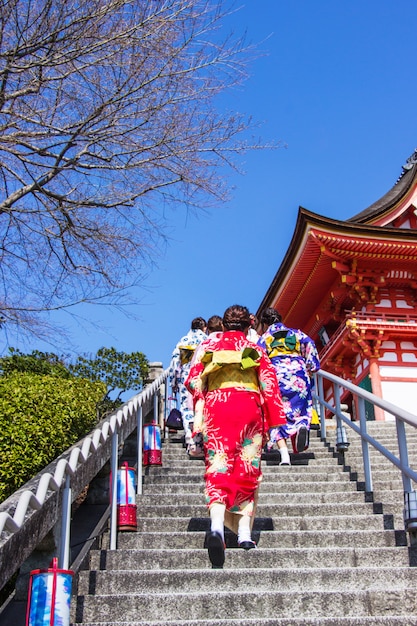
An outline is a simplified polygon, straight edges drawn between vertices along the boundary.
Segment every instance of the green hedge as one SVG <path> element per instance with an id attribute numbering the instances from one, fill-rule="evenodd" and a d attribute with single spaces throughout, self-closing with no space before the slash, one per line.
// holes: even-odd
<path id="1" fill-rule="evenodd" d="M 51 376 L 28 373 L 13 373 L 0 379 L 0 501 L 4 500 L 68 448 L 92 430 L 97 422 L 96 406 L 106 393 L 106 385 L 101 382 L 94 382 L 79 378 L 64 379 Z"/>

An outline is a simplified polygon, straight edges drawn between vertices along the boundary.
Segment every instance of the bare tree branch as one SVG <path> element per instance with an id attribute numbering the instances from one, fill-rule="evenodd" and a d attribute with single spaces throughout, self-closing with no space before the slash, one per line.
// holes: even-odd
<path id="1" fill-rule="evenodd" d="M 164 217 L 157 207 L 184 203 L 192 211 L 226 198 L 228 190 L 221 168 L 236 167 L 235 157 L 249 149 L 265 147 L 260 141 L 249 144 L 240 139 L 252 123 L 242 115 L 216 109 L 216 99 L 223 91 L 241 84 L 247 77 L 247 63 L 256 53 L 252 46 L 222 30 L 226 9 L 221 0 L 65 0 L 6 0 L 0 7 L 0 229 L 0 311 L 8 323 L 31 329 L 42 311 L 50 311 L 81 302 L 101 301 L 105 295 L 120 292 L 137 282 L 143 267 L 152 260 L 153 246 L 164 233 Z"/>

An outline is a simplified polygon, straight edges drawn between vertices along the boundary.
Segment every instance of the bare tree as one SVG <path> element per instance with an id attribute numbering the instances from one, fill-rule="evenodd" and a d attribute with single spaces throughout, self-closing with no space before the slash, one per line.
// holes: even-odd
<path id="1" fill-rule="evenodd" d="M 0 266 L 1 278 L 0 311 L 7 326 L 15 324 L 33 332 L 43 312 L 113 296 L 137 282 L 152 253 L 152 244 L 164 234 L 164 208 L 185 202 L 193 211 L 204 206 L 209 199 L 223 200 L 228 190 L 221 172 L 224 165 L 235 167 L 234 157 L 249 148 L 262 147 L 256 142 L 249 146 L 239 137 L 252 123 L 241 115 L 216 108 L 218 94 L 245 79 L 247 63 L 253 50 L 240 39 L 221 32 L 227 10 L 221 0 L 1 0 L 0 5 Z"/>

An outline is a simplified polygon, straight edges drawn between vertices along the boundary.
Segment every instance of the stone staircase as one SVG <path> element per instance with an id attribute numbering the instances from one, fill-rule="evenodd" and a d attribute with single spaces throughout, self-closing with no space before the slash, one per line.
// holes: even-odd
<path id="1" fill-rule="evenodd" d="M 371 446 L 369 446 L 373 487 L 373 500 L 383 504 L 383 510 L 386 517 L 392 515 L 395 528 L 404 528 L 403 517 L 403 488 L 401 474 L 387 459 Z M 350 472 L 351 479 L 356 481 L 359 489 L 365 490 L 365 478 L 362 466 L 362 453 L 360 437 L 351 429 L 347 429 L 348 439 L 350 443 L 348 450 L 345 455 L 345 469 Z M 367 432 L 379 441 L 387 449 L 398 457 L 398 448 L 395 421 L 389 422 L 367 422 Z M 406 424 L 406 431 L 409 461 L 412 466 L 417 467 L 417 430 Z M 328 438 L 332 443 L 332 432 Z M 417 489 L 417 485 L 413 485 L 413 489 Z"/>
<path id="2" fill-rule="evenodd" d="M 352 441 L 345 459 L 333 452 L 330 432 L 327 445 L 320 440 L 318 431 L 312 431 L 310 449 L 302 454 L 292 456 L 292 467 L 280 467 L 278 452 L 265 455 L 259 502 L 253 535 L 258 544 L 257 549 L 246 552 L 236 547 L 236 536 L 226 532 L 226 562 L 223 570 L 211 569 L 204 543 L 205 533 L 209 526 L 203 495 L 203 461 L 188 459 L 179 438 L 174 436 L 163 445 L 163 467 L 150 467 L 145 469 L 144 494 L 138 500 L 138 532 L 118 534 L 118 551 L 106 551 L 106 538 L 102 549 L 91 551 L 89 569 L 79 572 L 77 594 L 72 601 L 72 623 L 93 626 L 155 626 L 159 625 L 206 626 L 258 626 L 286 625 L 359 626 L 363 625 L 398 626 L 417 626 L 417 572 L 414 548 L 409 548 L 401 520 L 402 504 L 401 481 L 398 500 L 392 497 L 391 488 L 396 482 L 397 471 L 384 482 L 391 469 L 384 467 L 373 475 L 382 474 L 375 492 L 392 500 L 387 513 L 382 499 L 377 501 L 362 490 L 358 461 L 359 442 Z M 384 425 L 389 439 L 395 431 L 395 425 Z"/>

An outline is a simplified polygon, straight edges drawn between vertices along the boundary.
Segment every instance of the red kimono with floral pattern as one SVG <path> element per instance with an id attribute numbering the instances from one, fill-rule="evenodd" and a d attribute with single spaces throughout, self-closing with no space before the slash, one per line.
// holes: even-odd
<path id="1" fill-rule="evenodd" d="M 254 512 L 257 490 L 262 477 L 261 468 L 261 456 L 266 434 L 269 429 L 285 423 L 285 415 L 275 370 L 265 352 L 254 343 L 248 340 L 242 331 L 226 331 L 218 338 L 205 340 L 200 346 L 200 353 L 197 361 L 192 367 L 185 384 L 193 396 L 195 408 L 194 432 L 203 432 L 206 469 L 205 474 L 205 494 L 208 507 L 215 503 L 224 503 L 228 512 L 252 516 Z"/>

